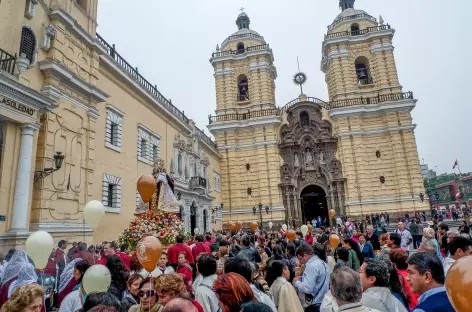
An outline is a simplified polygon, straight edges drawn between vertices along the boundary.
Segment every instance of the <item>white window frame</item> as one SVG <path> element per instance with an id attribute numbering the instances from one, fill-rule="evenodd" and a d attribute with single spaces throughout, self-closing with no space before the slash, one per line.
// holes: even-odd
<path id="1" fill-rule="evenodd" d="M 107 110 L 106 114 L 105 137 L 105 146 L 117 152 L 121 152 L 122 142 L 123 123 L 124 113 L 112 105 L 109 104 L 106 106 Z M 116 140 L 115 144 L 111 141 L 111 137 L 112 125 L 116 125 L 117 129 L 116 130 Z"/>
<path id="2" fill-rule="evenodd" d="M 24 16 L 29 19 L 31 19 L 34 17 L 35 13 L 35 7 L 38 3 L 38 0 L 27 0 L 26 3 L 25 13 Z"/>
<path id="3" fill-rule="evenodd" d="M 122 183 L 122 179 L 119 177 L 107 174 L 104 174 L 103 182 L 102 195 L 102 202 L 105 207 L 105 211 L 112 213 L 120 213 L 121 209 L 121 204 L 122 188 L 121 190 Z M 111 208 L 108 204 L 109 202 L 109 188 L 112 184 L 116 189 L 113 191 L 116 192 L 112 197 L 113 205 Z"/>
<path id="4" fill-rule="evenodd" d="M 137 153 L 137 157 L 139 161 L 143 162 L 149 165 L 152 165 L 155 159 L 160 157 L 160 136 L 142 125 L 138 125 Z M 145 144 L 145 148 L 144 155 L 142 149 L 142 143 L 144 139 Z"/>
<path id="5" fill-rule="evenodd" d="M 221 191 L 221 177 L 219 173 L 215 172 L 213 172 L 213 187 L 214 191 L 219 192 Z"/>

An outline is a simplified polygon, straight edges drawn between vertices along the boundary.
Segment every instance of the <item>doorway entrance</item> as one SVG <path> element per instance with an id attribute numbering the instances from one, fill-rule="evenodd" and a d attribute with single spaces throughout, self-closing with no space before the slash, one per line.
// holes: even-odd
<path id="1" fill-rule="evenodd" d="M 319 186 L 315 185 L 309 185 L 303 189 L 300 197 L 301 199 L 301 205 L 303 216 L 303 222 L 305 225 L 307 221 L 311 221 L 315 218 L 321 217 L 322 222 L 326 220 L 326 224 L 329 224 L 328 209 L 326 195 L 325 191 Z"/>
<path id="2" fill-rule="evenodd" d="M 191 228 L 190 231 L 194 236 L 194 231 L 197 226 L 197 208 L 194 202 L 193 202 L 190 208 L 190 224 Z"/>

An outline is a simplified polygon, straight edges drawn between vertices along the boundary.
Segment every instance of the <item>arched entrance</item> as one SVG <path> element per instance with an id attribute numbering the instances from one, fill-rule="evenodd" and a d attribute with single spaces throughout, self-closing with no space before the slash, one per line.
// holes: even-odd
<path id="1" fill-rule="evenodd" d="M 303 223 L 310 221 L 320 216 L 323 221 L 326 220 L 329 222 L 328 213 L 328 205 L 325 191 L 320 186 L 316 185 L 309 185 L 303 189 L 300 196 L 301 200 L 301 205 L 303 216 Z"/>
<path id="2" fill-rule="evenodd" d="M 192 204 L 190 208 L 190 220 L 191 232 L 193 236 L 194 234 L 194 230 L 197 226 L 197 208 L 195 202 L 192 202 Z"/>

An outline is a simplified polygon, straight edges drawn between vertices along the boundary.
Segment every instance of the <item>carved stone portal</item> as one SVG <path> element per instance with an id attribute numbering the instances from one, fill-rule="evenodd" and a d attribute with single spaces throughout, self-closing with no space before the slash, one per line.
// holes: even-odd
<path id="1" fill-rule="evenodd" d="M 281 127 L 281 141 L 279 145 L 280 154 L 283 159 L 283 164 L 281 168 L 281 181 L 280 186 L 286 211 L 286 223 L 296 227 L 319 216 L 323 219 L 328 217 L 329 209 L 335 209 L 337 215 L 344 214 L 344 181 L 340 161 L 336 158 L 337 140 L 332 134 L 332 126 L 329 121 L 323 120 L 320 106 L 312 102 L 301 102 L 291 107 L 287 112 L 287 123 Z M 304 118 L 304 123 L 299 119 L 302 114 Z M 310 122 L 306 123 L 306 112 Z"/>

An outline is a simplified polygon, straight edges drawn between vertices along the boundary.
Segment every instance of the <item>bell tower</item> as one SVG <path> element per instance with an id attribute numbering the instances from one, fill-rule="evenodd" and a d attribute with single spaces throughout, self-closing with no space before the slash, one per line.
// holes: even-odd
<path id="1" fill-rule="evenodd" d="M 283 219 L 283 208 L 278 187 L 280 178 L 277 142 L 277 129 L 281 122 L 281 118 L 275 105 L 275 81 L 277 73 L 274 63 L 274 54 L 262 35 L 251 29 L 251 21 L 247 13 L 241 12 L 236 19 L 237 31 L 225 39 L 212 55 L 210 62 L 214 69 L 216 93 L 216 116 L 209 116 L 208 128 L 215 137 L 222 160 L 220 164 L 221 172 L 221 193 L 224 206 L 223 214 L 225 221 L 252 221 L 257 211 L 259 221 L 265 223 L 266 218 L 276 218 L 278 213 Z M 259 210 L 263 211 L 259 217 Z"/>
<path id="2" fill-rule="evenodd" d="M 322 54 L 321 69 L 325 74 L 330 100 L 329 114 L 333 121 L 334 131 L 338 138 L 337 156 L 342 165 L 345 180 L 345 210 L 347 215 L 361 215 L 379 212 L 403 213 L 429 209 L 424 197 L 424 189 L 414 132 L 416 125 L 412 123 L 411 113 L 417 102 L 411 91 L 404 92 L 400 83 L 395 63 L 393 40 L 395 30 L 380 16 L 378 20 L 364 11 L 354 8 L 355 0 L 339 0 L 341 12 L 329 26 L 322 45 Z"/>

